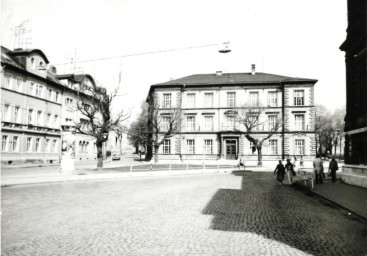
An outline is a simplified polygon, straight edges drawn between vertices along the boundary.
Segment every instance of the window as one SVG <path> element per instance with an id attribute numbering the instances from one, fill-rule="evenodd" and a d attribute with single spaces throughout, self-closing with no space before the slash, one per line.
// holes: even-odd
<path id="1" fill-rule="evenodd" d="M 195 117 L 193 116 L 188 116 L 187 119 L 187 131 L 195 131 Z"/>
<path id="2" fill-rule="evenodd" d="M 195 95 L 194 93 L 190 93 L 188 94 L 187 95 L 187 107 L 194 108 L 195 106 Z"/>
<path id="3" fill-rule="evenodd" d="M 50 139 L 46 139 L 45 150 L 46 152 L 50 152 Z"/>
<path id="4" fill-rule="evenodd" d="M 252 106 L 258 106 L 259 104 L 259 93 L 257 92 L 250 92 L 249 97 L 250 97 L 249 100 L 249 105 Z"/>
<path id="5" fill-rule="evenodd" d="M 212 131 L 213 129 L 213 116 L 206 116 L 204 117 L 205 121 L 205 130 L 208 131 Z"/>
<path id="6" fill-rule="evenodd" d="M 295 142 L 295 154 L 298 155 L 304 155 L 305 153 L 305 144 L 303 139 L 296 139 Z"/>
<path id="7" fill-rule="evenodd" d="M 66 100 L 66 105 L 70 107 L 72 106 L 73 100 L 73 99 L 67 97 Z"/>
<path id="8" fill-rule="evenodd" d="M 43 86 L 42 85 L 38 85 L 38 92 L 37 96 L 42 97 L 43 95 Z"/>
<path id="9" fill-rule="evenodd" d="M 163 108 L 171 108 L 171 94 L 163 94 Z"/>
<path id="10" fill-rule="evenodd" d="M 168 131 L 170 127 L 171 119 L 171 117 L 169 116 L 163 116 L 162 119 L 162 129 L 166 131 Z"/>
<path id="11" fill-rule="evenodd" d="M 32 69 L 33 69 L 37 68 L 35 66 L 35 62 L 34 58 L 31 58 Z"/>
<path id="12" fill-rule="evenodd" d="M 33 124 L 33 109 L 29 109 L 28 112 L 28 124 Z"/>
<path id="13" fill-rule="evenodd" d="M 275 115 L 268 115 L 268 129 L 269 131 L 273 131 L 276 127 L 277 123 L 277 117 L 279 116 Z"/>
<path id="14" fill-rule="evenodd" d="M 234 129 L 235 127 L 235 116 L 227 116 L 227 128 L 230 129 Z"/>
<path id="15" fill-rule="evenodd" d="M 10 105 L 6 104 L 4 104 L 3 111 L 3 121 L 10 121 L 10 116 L 11 118 L 10 113 Z"/>
<path id="16" fill-rule="evenodd" d="M 72 121 L 72 119 L 70 118 L 65 118 L 65 123 L 71 123 Z"/>
<path id="17" fill-rule="evenodd" d="M 27 152 L 31 152 L 32 150 L 32 138 L 31 137 L 27 137 L 26 146 L 26 150 Z"/>
<path id="18" fill-rule="evenodd" d="M 277 92 L 268 92 L 268 106 L 271 107 L 277 107 Z"/>
<path id="19" fill-rule="evenodd" d="M 277 140 L 269 140 L 269 154 L 276 155 L 278 154 L 278 147 Z"/>
<path id="20" fill-rule="evenodd" d="M 12 75 L 8 74 L 4 75 L 6 76 L 6 87 L 10 89 L 11 89 L 12 85 Z"/>
<path id="21" fill-rule="evenodd" d="M 15 152 L 19 150 L 18 137 L 19 136 L 14 136 L 13 139 L 13 146 L 12 144 L 13 148 L 12 146 L 14 152 Z"/>
<path id="22" fill-rule="evenodd" d="M 47 126 L 49 126 L 50 128 L 51 124 L 51 115 L 49 112 L 47 115 Z"/>
<path id="23" fill-rule="evenodd" d="M 209 108 L 213 107 L 213 93 L 205 93 L 204 96 L 204 107 Z"/>
<path id="24" fill-rule="evenodd" d="M 57 140 L 53 140 L 52 149 L 53 152 L 57 152 Z"/>
<path id="25" fill-rule="evenodd" d="M 187 142 L 187 153 L 190 154 L 195 154 L 195 141 L 192 139 L 188 139 Z"/>
<path id="26" fill-rule="evenodd" d="M 19 123 L 21 122 L 20 117 L 20 108 L 19 106 L 15 106 L 14 111 L 14 122 Z"/>
<path id="27" fill-rule="evenodd" d="M 302 114 L 296 114 L 295 117 L 295 129 L 298 130 L 304 130 L 304 115 Z"/>
<path id="28" fill-rule="evenodd" d="M 36 152 L 40 152 L 40 138 L 36 138 L 35 146 L 35 150 Z"/>
<path id="29" fill-rule="evenodd" d="M 42 124 L 42 111 L 37 111 L 37 126 L 41 126 Z"/>
<path id="30" fill-rule="evenodd" d="M 17 78 L 17 90 L 20 91 L 21 91 L 22 87 L 23 79 L 19 78 Z"/>
<path id="31" fill-rule="evenodd" d="M 54 127 L 58 127 L 58 115 L 55 115 L 54 120 Z"/>
<path id="32" fill-rule="evenodd" d="M 7 151 L 8 149 L 8 135 L 2 135 L 2 151 Z"/>
<path id="33" fill-rule="evenodd" d="M 170 154 L 171 152 L 171 141 L 169 140 L 164 140 L 163 145 L 163 154 Z"/>
<path id="34" fill-rule="evenodd" d="M 213 140 L 204 140 L 204 150 L 205 154 L 213 154 Z"/>
<path id="35" fill-rule="evenodd" d="M 35 83 L 34 82 L 30 82 L 30 89 L 29 94 L 33 95 L 35 91 Z"/>
<path id="36" fill-rule="evenodd" d="M 294 93 L 294 105 L 299 106 L 303 106 L 304 104 L 304 91 L 302 90 L 295 90 Z"/>
<path id="37" fill-rule="evenodd" d="M 48 92 L 48 98 L 51 102 L 52 98 L 52 89 L 49 89 Z"/>
<path id="38" fill-rule="evenodd" d="M 59 102 L 59 92 L 56 92 L 55 97 L 55 102 Z"/>
<path id="39" fill-rule="evenodd" d="M 250 142 L 250 154 L 255 154 L 256 152 L 256 148 L 254 144 L 252 143 L 254 142 Z"/>
<path id="40" fill-rule="evenodd" d="M 235 107 L 236 105 L 236 96 L 235 92 L 227 92 L 227 107 Z"/>

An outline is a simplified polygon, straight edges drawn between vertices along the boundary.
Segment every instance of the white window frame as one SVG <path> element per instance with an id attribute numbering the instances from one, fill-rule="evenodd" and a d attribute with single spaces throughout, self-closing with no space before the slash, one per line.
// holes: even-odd
<path id="1" fill-rule="evenodd" d="M 295 155 L 305 155 L 305 139 L 295 139 L 294 142 L 294 149 Z"/>
<path id="2" fill-rule="evenodd" d="M 57 153 L 57 141 L 55 138 L 52 143 L 52 151 L 55 153 Z"/>
<path id="3" fill-rule="evenodd" d="M 9 104 L 4 104 L 3 107 L 3 121 L 10 122 L 11 118 L 11 105 Z"/>
<path id="4" fill-rule="evenodd" d="M 271 107 L 277 107 L 278 105 L 278 100 L 277 96 L 278 96 L 276 91 L 269 91 L 268 94 L 268 106 Z"/>
<path id="5" fill-rule="evenodd" d="M 259 106 L 259 92 L 255 91 L 257 92 L 249 92 L 249 105 L 254 107 Z M 255 96 L 256 94 L 256 98 Z"/>
<path id="6" fill-rule="evenodd" d="M 17 91 L 22 91 L 23 83 L 23 79 L 21 77 L 17 77 L 16 79 Z"/>
<path id="7" fill-rule="evenodd" d="M 187 122 L 187 131 L 195 131 L 196 129 L 196 117 L 194 116 L 187 116 L 186 120 Z"/>
<path id="8" fill-rule="evenodd" d="M 17 123 L 21 123 L 21 107 L 19 106 L 14 106 L 14 122 Z"/>
<path id="9" fill-rule="evenodd" d="M 213 154 L 213 140 L 211 139 L 204 139 L 204 153 L 207 154 Z"/>
<path id="10" fill-rule="evenodd" d="M 213 107 L 213 103 L 214 95 L 213 93 L 204 93 L 204 107 L 207 108 L 211 108 Z"/>
<path id="11" fill-rule="evenodd" d="M 164 139 L 162 146 L 163 146 L 162 149 L 162 153 L 165 154 L 171 154 L 171 140 L 167 139 L 165 141 Z"/>
<path id="12" fill-rule="evenodd" d="M 277 155 L 278 153 L 278 140 L 276 139 L 269 139 L 269 145 L 268 147 L 270 156 L 271 155 Z"/>
<path id="13" fill-rule="evenodd" d="M 166 108 L 171 108 L 172 102 L 172 94 L 170 93 L 164 93 L 163 96 L 163 108 L 168 109 Z"/>
<path id="14" fill-rule="evenodd" d="M 227 92 L 227 107 L 235 107 L 236 105 L 236 92 Z"/>
<path id="15" fill-rule="evenodd" d="M 40 138 L 36 138 L 35 141 L 35 152 L 41 152 L 41 139 Z"/>
<path id="16" fill-rule="evenodd" d="M 294 105 L 297 106 L 304 106 L 305 104 L 305 97 L 304 99 L 305 95 L 304 90 L 294 90 Z"/>
<path id="17" fill-rule="evenodd" d="M 191 108 L 195 108 L 195 95 L 197 94 L 193 93 L 187 93 L 187 107 Z"/>
<path id="18" fill-rule="evenodd" d="M 59 101 L 59 93 L 57 90 L 55 93 L 55 102 L 58 103 Z"/>
<path id="19" fill-rule="evenodd" d="M 295 122 L 294 124 L 295 130 L 297 130 L 301 131 L 305 129 L 305 115 L 303 114 L 295 114 L 294 117 Z"/>
<path id="20" fill-rule="evenodd" d="M 204 125 L 205 131 L 213 131 L 213 122 L 214 124 L 213 120 L 214 120 L 213 116 L 204 116 Z"/>
<path id="21" fill-rule="evenodd" d="M 169 130 L 169 128 L 171 120 L 172 117 L 170 116 L 162 116 L 162 130 L 167 131 Z"/>
<path id="22" fill-rule="evenodd" d="M 26 152 L 32 152 L 32 141 L 33 141 L 32 137 L 27 137 L 26 142 Z"/>
<path id="23" fill-rule="evenodd" d="M 8 151 L 8 144 L 9 144 L 8 142 L 9 136 L 7 135 L 2 135 L 2 151 L 4 152 Z"/>
<path id="24" fill-rule="evenodd" d="M 51 146 L 50 139 L 48 138 L 46 138 L 45 143 L 45 150 L 46 152 L 50 152 L 50 144 Z"/>
<path id="25" fill-rule="evenodd" d="M 193 139 L 187 139 L 186 142 L 187 150 L 187 154 L 195 154 L 195 140 Z"/>
<path id="26" fill-rule="evenodd" d="M 230 129 L 235 129 L 236 121 L 236 119 L 234 115 L 227 115 L 226 118 L 227 128 Z"/>
<path id="27" fill-rule="evenodd" d="M 18 152 L 19 150 L 19 136 L 13 136 L 12 141 L 12 152 Z"/>
<path id="28" fill-rule="evenodd" d="M 277 121 L 278 115 L 268 115 L 268 129 L 269 131 L 273 131 L 275 128 Z"/>
<path id="29" fill-rule="evenodd" d="M 11 78 L 14 77 L 10 74 L 6 73 L 5 76 L 5 80 L 6 86 L 8 89 L 12 89 L 12 83 L 13 79 Z"/>
<path id="30" fill-rule="evenodd" d="M 28 121 L 27 119 L 27 123 L 33 125 L 35 120 L 34 119 L 34 109 L 30 108 L 28 110 L 27 117 Z"/>
<path id="31" fill-rule="evenodd" d="M 40 110 L 37 111 L 37 116 L 36 120 L 37 118 L 36 123 L 37 121 L 36 125 L 38 126 L 42 126 L 43 122 L 43 112 Z"/>

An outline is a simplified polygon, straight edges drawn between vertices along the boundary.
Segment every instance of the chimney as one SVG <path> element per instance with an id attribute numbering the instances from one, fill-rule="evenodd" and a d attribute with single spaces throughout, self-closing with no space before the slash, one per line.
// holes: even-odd
<path id="1" fill-rule="evenodd" d="M 49 71 L 54 74 L 57 74 L 57 70 L 56 67 L 51 65 L 49 68 Z"/>
<path id="2" fill-rule="evenodd" d="M 222 71 L 216 71 L 216 75 L 218 76 L 222 76 Z"/>
<path id="3" fill-rule="evenodd" d="M 252 71 L 251 74 L 254 75 L 255 75 L 255 66 L 256 68 L 255 64 L 252 64 L 251 67 Z"/>

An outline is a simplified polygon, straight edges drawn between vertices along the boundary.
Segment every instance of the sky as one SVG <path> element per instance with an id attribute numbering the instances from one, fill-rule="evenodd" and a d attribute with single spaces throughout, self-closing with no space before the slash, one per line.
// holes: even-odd
<path id="1" fill-rule="evenodd" d="M 30 38 L 31 44 L 27 47 L 41 49 L 49 59 L 51 65 L 55 65 L 58 73 L 81 72 L 91 74 L 99 84 L 111 91 L 118 86 L 119 90 L 114 106 L 115 110 L 123 109 L 132 111 L 132 120 L 140 110 L 140 105 L 146 98 L 150 85 L 195 74 L 214 73 L 219 70 L 226 72 L 251 72 L 251 64 L 256 64 L 256 71 L 293 77 L 318 79 L 315 88 L 315 104 L 322 104 L 331 110 L 345 108 L 346 97 L 344 52 L 340 51 L 339 47 L 346 38 L 347 18 L 346 0 L 177 0 L 43 0 L 1 0 L 1 44 L 11 49 L 17 47 L 14 27 L 25 21 L 26 31 L 22 38 Z M 230 53 L 222 54 L 217 51 L 223 47 L 223 42 L 229 42 Z M 78 61 L 71 64 L 72 59 Z"/>

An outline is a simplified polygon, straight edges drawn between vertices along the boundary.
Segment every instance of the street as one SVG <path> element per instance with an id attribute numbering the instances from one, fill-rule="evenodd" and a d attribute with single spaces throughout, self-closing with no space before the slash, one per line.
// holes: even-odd
<path id="1" fill-rule="evenodd" d="M 288 185 L 278 186 L 274 175 L 270 172 L 235 172 L 231 174 L 216 174 L 158 177 L 130 178 L 114 180 L 60 183 L 7 187 L 2 187 L 2 255 L 344 255 L 367 255 L 367 223 L 353 216 L 329 203 Z"/>

